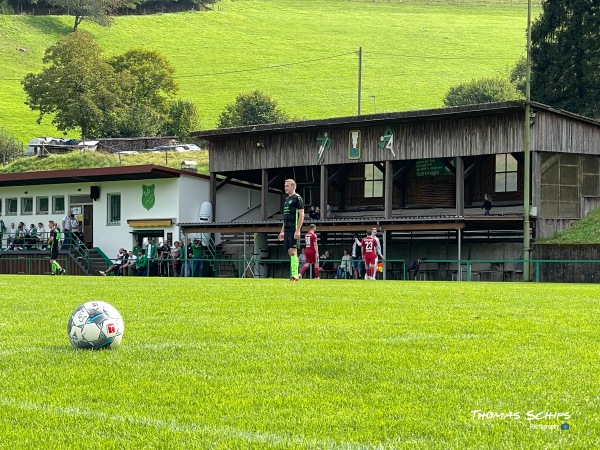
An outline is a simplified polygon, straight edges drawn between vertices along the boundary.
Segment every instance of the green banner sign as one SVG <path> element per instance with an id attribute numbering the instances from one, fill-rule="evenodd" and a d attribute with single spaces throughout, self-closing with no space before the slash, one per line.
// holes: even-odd
<path id="1" fill-rule="evenodd" d="M 423 160 L 416 161 L 416 174 L 418 177 L 429 176 L 443 176 L 452 175 L 452 172 L 445 166 L 441 160 L 437 159 L 427 159 Z"/>

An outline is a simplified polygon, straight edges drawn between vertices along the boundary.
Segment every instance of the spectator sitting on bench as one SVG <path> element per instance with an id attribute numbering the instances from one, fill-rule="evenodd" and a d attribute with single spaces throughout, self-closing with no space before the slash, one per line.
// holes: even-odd
<path id="1" fill-rule="evenodd" d="M 408 277 L 409 281 L 411 279 L 415 280 L 419 272 L 420 266 L 422 262 L 427 260 L 427 258 L 422 258 L 424 259 L 407 259 L 405 262 L 406 266 L 406 270 Z"/>
<path id="2" fill-rule="evenodd" d="M 320 267 L 320 271 L 333 271 L 334 269 L 333 257 L 328 250 L 323 253 L 325 254 L 320 256 L 321 265 Z"/>
<path id="3" fill-rule="evenodd" d="M 99 271 L 100 275 L 106 276 L 113 271 L 115 275 L 120 275 L 121 269 L 123 265 L 127 262 L 127 253 L 125 249 L 121 248 L 114 263 L 105 271 Z"/>

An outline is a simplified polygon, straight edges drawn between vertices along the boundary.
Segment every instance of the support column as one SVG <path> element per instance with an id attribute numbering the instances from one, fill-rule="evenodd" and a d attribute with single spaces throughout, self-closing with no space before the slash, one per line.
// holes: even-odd
<path id="1" fill-rule="evenodd" d="M 212 217 L 214 222 L 218 221 L 217 220 L 216 218 L 217 216 L 216 212 L 217 210 L 217 204 L 216 200 L 217 194 L 216 196 L 217 188 L 217 180 L 216 173 L 214 172 L 210 172 L 210 202 L 212 206 Z"/>
<path id="2" fill-rule="evenodd" d="M 326 219 L 327 217 L 328 192 L 328 168 L 325 164 L 321 165 L 320 182 L 320 208 L 321 220 Z"/>
<path id="3" fill-rule="evenodd" d="M 393 163 L 387 159 L 385 162 L 384 187 L 384 217 L 387 219 L 392 219 L 393 190 Z"/>
<path id="4" fill-rule="evenodd" d="M 455 187 L 456 195 L 456 216 L 464 216 L 464 161 L 462 157 L 456 157 L 455 160 Z"/>
<path id="5" fill-rule="evenodd" d="M 268 169 L 262 169 L 261 173 L 262 177 L 261 184 L 261 200 L 260 215 L 262 221 L 267 221 L 268 217 L 268 191 L 269 187 L 268 185 L 269 181 L 268 174 Z"/>

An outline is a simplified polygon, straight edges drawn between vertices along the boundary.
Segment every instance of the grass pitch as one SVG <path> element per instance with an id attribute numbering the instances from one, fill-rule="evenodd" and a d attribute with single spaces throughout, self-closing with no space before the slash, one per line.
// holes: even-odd
<path id="1" fill-rule="evenodd" d="M 592 448 L 600 446 L 598 370 L 599 290 L 596 285 L 316 280 L 291 283 L 285 280 L 44 277 L 4 276 L 0 278 L 1 334 L 0 349 L 0 448 L 75 448 L 96 449 L 181 448 L 247 449 L 482 448 Z M 67 318 L 79 304 L 94 299 L 106 300 L 122 312 L 126 334 L 118 351 L 72 351 L 66 333 Z"/>

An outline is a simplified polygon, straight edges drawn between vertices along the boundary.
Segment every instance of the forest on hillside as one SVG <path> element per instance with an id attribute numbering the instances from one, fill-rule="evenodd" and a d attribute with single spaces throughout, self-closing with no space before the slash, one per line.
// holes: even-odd
<path id="1" fill-rule="evenodd" d="M 175 12 L 197 10 L 208 8 L 219 0 L 135 0 L 128 3 L 123 7 L 115 11 L 119 15 L 142 14 L 150 14 L 160 12 Z M 50 15 L 59 14 L 64 9 L 59 6 L 62 2 L 59 0 L 52 1 L 42 0 L 5 0 L 0 2 L 2 12 L 13 12 L 19 14 Z"/>

